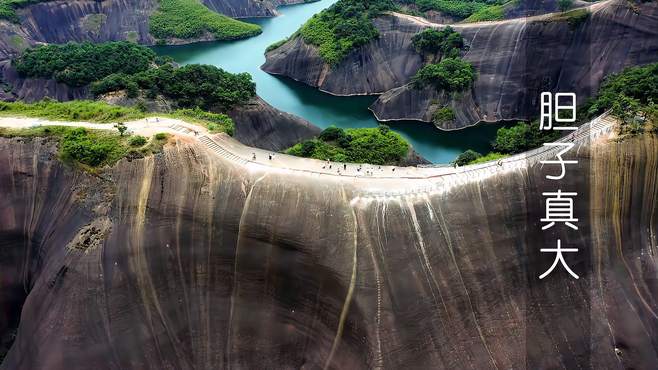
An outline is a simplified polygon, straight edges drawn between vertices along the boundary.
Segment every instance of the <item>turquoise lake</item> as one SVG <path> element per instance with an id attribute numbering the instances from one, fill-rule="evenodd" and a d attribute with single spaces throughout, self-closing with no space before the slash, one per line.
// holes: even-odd
<path id="1" fill-rule="evenodd" d="M 201 43 L 179 46 L 154 47 L 155 51 L 162 55 L 168 55 L 181 64 L 197 63 L 214 65 L 230 72 L 249 72 L 256 84 L 258 95 L 274 107 L 301 117 L 322 128 L 332 125 L 345 128 L 364 127 L 375 127 L 378 123 L 367 108 L 377 98 L 373 96 L 338 97 L 323 93 L 307 85 L 282 77 L 270 75 L 262 71 L 260 67 L 265 61 L 264 52 L 267 46 L 291 35 L 314 14 L 333 4 L 337 0 L 324 0 L 312 3 L 279 7 L 279 16 L 272 18 L 244 19 L 262 26 L 263 33 L 255 37 L 237 41 Z M 427 123 L 412 121 L 400 121 L 385 123 L 411 143 L 416 151 L 429 160 L 435 163 L 448 163 L 466 149 L 474 149 L 484 154 L 490 150 L 490 144 L 499 125 L 481 125 L 457 131 L 442 131 Z"/>

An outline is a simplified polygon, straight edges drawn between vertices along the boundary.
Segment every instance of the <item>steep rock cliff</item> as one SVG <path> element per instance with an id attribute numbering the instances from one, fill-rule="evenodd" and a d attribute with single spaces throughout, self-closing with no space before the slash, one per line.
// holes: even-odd
<path id="1" fill-rule="evenodd" d="M 283 5 L 287 5 L 298 4 L 308 2 L 303 0 L 269 0 L 265 1 L 257 0 L 203 0 L 203 3 L 209 8 L 215 11 L 234 18 L 255 17 L 272 17 L 277 15 L 276 7 Z"/>
<path id="2" fill-rule="evenodd" d="M 227 114 L 236 122 L 235 138 L 243 144 L 269 150 L 280 151 L 288 148 L 299 142 L 316 136 L 321 132 L 320 128 L 299 117 L 276 109 L 258 97 L 248 103 L 232 110 Z"/>
<path id="3" fill-rule="evenodd" d="M 462 35 L 469 47 L 463 58 L 473 64 L 479 74 L 471 90 L 455 96 L 445 96 L 429 88 L 417 92 L 407 84 L 423 63 L 411 44 L 411 37 L 425 27 L 441 27 L 423 19 L 398 14 L 383 16 L 374 22 L 381 34 L 378 39 L 352 52 L 338 65 L 332 68 L 322 62 L 315 47 L 307 45 L 298 37 L 268 54 L 263 69 L 268 72 L 287 76 L 333 94 L 344 95 L 367 94 L 383 94 L 370 108 L 380 120 L 401 120 L 406 119 L 430 121 L 435 110 L 449 103 L 455 111 L 457 118 L 455 122 L 439 126 L 446 129 L 462 128 L 483 121 L 532 118 L 538 111 L 538 96 L 541 91 L 562 91 L 577 92 L 580 103 L 595 92 L 604 76 L 630 66 L 658 61 L 658 3 L 654 2 L 635 4 L 619 0 L 613 0 L 592 5 L 589 9 L 591 13 L 586 20 L 551 14 L 524 19 L 453 25 L 454 29 Z"/>
<path id="4" fill-rule="evenodd" d="M 23 141 L 0 139 L 0 242 L 1 312 L 17 314 L 16 305 L 24 299 L 17 339 L 0 369 L 48 369 L 279 368 L 425 368 L 452 369 L 653 368 L 658 361 L 658 311 L 655 251 L 657 199 L 658 141 L 652 137 L 597 146 L 590 152 L 581 149 L 581 176 L 567 176 L 561 188 L 578 191 L 582 229 L 563 240 L 581 249 L 580 259 L 591 259 L 591 270 L 576 281 L 560 270 L 540 284 L 534 273 L 546 268 L 535 259 L 543 239 L 535 195 L 544 173 L 539 166 L 498 175 L 440 194 L 363 198 L 369 185 L 336 176 L 321 176 L 238 165 L 181 138 L 158 156 L 120 163 L 97 178 L 64 166 L 53 157 L 54 145 L 41 139 Z M 0 317 L 0 328 L 7 327 L 6 314 Z"/>
<path id="5" fill-rule="evenodd" d="M 158 0 L 90 0 L 62 1 L 58 0 L 38 3 L 18 9 L 21 24 L 15 24 L 0 19 L 0 60 L 7 59 L 19 52 L 25 47 L 39 43 L 59 43 L 88 41 L 99 42 L 127 40 L 149 45 L 156 41 L 149 33 L 149 17 L 158 7 Z M 267 17 L 276 16 L 276 6 L 304 2 L 299 0 L 205 0 L 204 4 L 211 9 L 231 17 Z"/>

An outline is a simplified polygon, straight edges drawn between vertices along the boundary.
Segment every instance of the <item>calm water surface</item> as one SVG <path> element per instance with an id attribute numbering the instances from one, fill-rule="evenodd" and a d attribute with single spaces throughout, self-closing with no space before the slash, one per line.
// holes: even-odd
<path id="1" fill-rule="evenodd" d="M 247 21 L 259 24 L 264 32 L 258 36 L 244 40 L 225 42 L 200 43 L 191 45 L 158 47 L 154 48 L 159 54 L 172 56 L 178 63 L 185 64 L 197 63 L 214 65 L 230 72 L 249 72 L 256 83 L 258 95 L 274 107 L 301 117 L 322 128 L 332 125 L 345 128 L 364 127 L 375 127 L 378 123 L 367 108 L 377 98 L 364 96 L 354 97 L 338 97 L 323 93 L 314 88 L 283 77 L 272 76 L 262 71 L 260 67 L 265 61 L 264 51 L 268 45 L 287 37 L 293 33 L 314 14 L 333 4 L 337 0 L 324 0 L 313 3 L 279 7 L 279 16 L 272 18 L 246 19 Z M 430 124 L 411 121 L 401 121 L 396 123 L 388 122 L 389 126 L 408 140 L 422 156 L 435 163 L 446 163 L 451 161 L 460 153 L 469 148 L 485 153 L 490 150 L 490 142 L 496 134 L 497 126 L 485 125 L 452 132 L 445 132 L 437 129 Z"/>

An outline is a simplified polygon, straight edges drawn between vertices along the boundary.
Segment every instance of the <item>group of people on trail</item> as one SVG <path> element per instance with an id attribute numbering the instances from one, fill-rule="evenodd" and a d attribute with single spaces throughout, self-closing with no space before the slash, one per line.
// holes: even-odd
<path id="1" fill-rule="evenodd" d="M 364 171 L 364 164 L 359 164 L 356 168 L 357 173 L 363 173 L 367 176 L 372 176 L 375 174 L 375 170 L 382 171 L 383 171 L 382 166 L 379 166 L 375 169 L 374 166 L 368 165 Z M 338 164 L 336 171 L 338 175 L 341 175 L 348 170 L 348 164 L 342 163 L 342 173 L 341 171 L 340 164 Z M 335 163 L 333 163 L 328 159 L 322 167 L 323 170 L 333 170 Z M 273 160 L 276 154 L 273 153 L 268 153 L 268 160 Z M 257 156 L 256 152 L 252 152 L 252 161 L 257 161 Z M 395 172 L 395 167 L 393 167 L 391 172 Z"/>
<path id="2" fill-rule="evenodd" d="M 367 176 L 372 176 L 375 174 L 375 170 L 374 166 L 366 165 L 370 167 L 364 170 L 363 164 L 359 164 L 356 168 L 357 174 L 363 173 Z M 326 160 L 326 164 L 323 164 L 322 169 L 327 170 L 325 169 L 332 170 L 333 168 L 333 164 L 330 160 Z M 345 172 L 347 171 L 347 164 L 343 162 L 342 167 L 342 171 Z M 336 170 L 339 175 L 343 175 L 342 174 L 340 167 Z M 381 166 L 377 166 L 377 170 L 383 171 Z M 395 172 L 395 167 L 393 167 L 391 172 Z"/>

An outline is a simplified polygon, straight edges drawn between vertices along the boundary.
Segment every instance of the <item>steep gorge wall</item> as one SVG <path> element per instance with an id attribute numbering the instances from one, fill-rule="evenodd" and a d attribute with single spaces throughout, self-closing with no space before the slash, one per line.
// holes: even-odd
<path id="1" fill-rule="evenodd" d="M 439 194 L 391 198 L 359 198 L 364 186 L 335 176 L 316 176 L 237 165 L 219 158 L 201 146 L 181 139 L 158 156 L 119 164 L 97 178 L 67 168 L 52 157 L 53 147 L 40 139 L 24 142 L 0 138 L 1 246 L 1 297 L 11 296 L 26 284 L 29 295 L 23 308 L 18 338 L 0 369 L 59 369 L 266 368 L 337 368 L 542 369 L 585 366 L 597 369 L 650 368 L 658 362 L 658 311 L 655 251 L 658 139 L 649 137 L 596 147 L 588 154 L 582 150 L 581 165 L 593 175 L 567 177 L 561 188 L 579 191 L 581 225 L 589 224 L 568 241 L 592 259 L 592 271 L 576 282 L 559 269 L 545 284 L 536 284 L 534 257 L 543 237 L 531 196 L 543 173 L 539 167 L 507 173 Z M 2 311 L 13 302 L 1 299 Z M 89 234 L 89 224 L 96 225 L 97 232 Z"/>
<path id="2" fill-rule="evenodd" d="M 307 1 L 301 0 L 269 0 L 265 1 L 257 0 L 203 0 L 203 3 L 209 8 L 215 11 L 234 18 L 257 17 L 272 17 L 277 15 L 276 7 L 283 5 L 287 5 L 304 3 Z"/>
<path id="3" fill-rule="evenodd" d="M 149 45 L 156 41 L 149 33 L 149 17 L 158 7 L 158 0 L 85 0 L 67 1 L 57 0 L 37 3 L 17 10 L 21 24 L 16 24 L 0 19 L 0 60 L 8 59 L 26 47 L 41 43 L 65 43 L 71 41 L 79 42 L 84 41 L 99 42 L 127 40 Z M 234 18 L 249 17 L 271 17 L 276 15 L 276 6 L 304 2 L 295 0 L 203 0 L 204 4 L 212 10 Z"/>
<path id="4" fill-rule="evenodd" d="M 315 48 L 296 38 L 267 55 L 267 61 L 263 68 L 267 72 L 284 75 L 336 95 L 382 94 L 371 108 L 379 120 L 397 120 L 410 119 L 430 122 L 435 111 L 448 103 L 455 111 L 457 118 L 455 122 L 439 124 L 444 129 L 462 128 L 482 121 L 531 118 L 538 113 L 538 96 L 541 91 L 560 91 L 577 92 L 580 103 L 594 93 L 605 75 L 619 71 L 625 67 L 658 61 L 658 4 L 654 2 L 634 4 L 624 1 L 610 1 L 593 6 L 591 16 L 582 24 L 573 24 L 566 20 L 551 20 L 548 15 L 537 18 L 452 26 L 464 37 L 469 49 L 463 57 L 473 64 L 479 74 L 471 90 L 452 98 L 431 88 L 416 91 L 407 84 L 424 62 L 411 46 L 411 37 L 424 28 L 437 25 L 411 17 L 397 15 L 381 17 L 374 22 L 381 34 L 378 39 L 348 55 L 344 61 L 332 68 L 325 66 Z"/>

